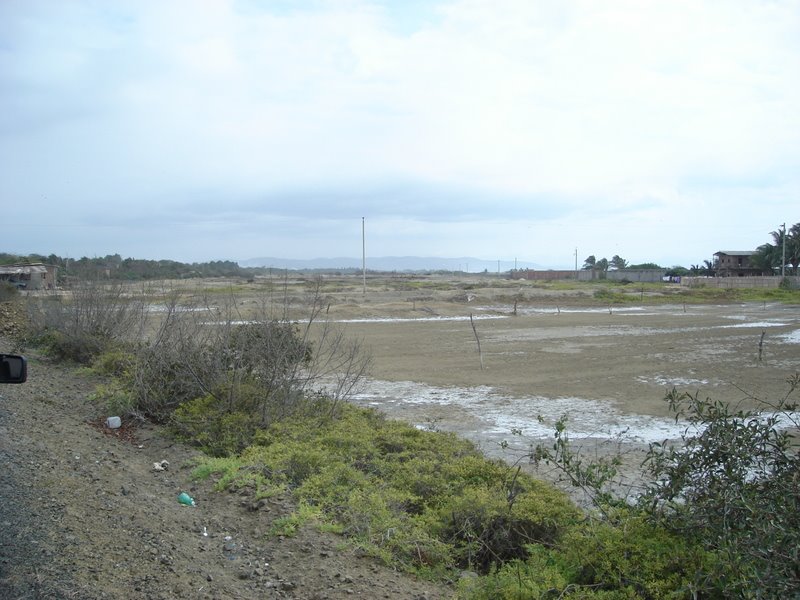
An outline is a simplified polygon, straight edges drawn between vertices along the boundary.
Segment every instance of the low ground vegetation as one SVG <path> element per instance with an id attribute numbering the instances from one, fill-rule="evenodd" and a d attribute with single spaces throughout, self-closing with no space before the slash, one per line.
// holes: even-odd
<path id="1" fill-rule="evenodd" d="M 466 598 L 668 598 L 789 597 L 800 591 L 798 453 L 795 439 L 775 427 L 778 419 L 795 419 L 793 400 L 800 378 L 791 377 L 787 396 L 771 403 L 768 417 L 674 390 L 667 399 L 672 409 L 692 424 L 678 446 L 652 445 L 646 464 L 644 491 L 634 499 L 622 499 L 607 490 L 614 477 L 614 463 L 585 463 L 575 458 L 563 423 L 556 430 L 552 447 L 535 447 L 527 459 L 555 463 L 573 482 L 589 491 L 593 502 L 589 510 L 579 509 L 558 490 L 528 476 L 517 466 L 486 459 L 471 444 L 448 434 L 416 429 L 344 403 L 370 365 L 362 348 L 329 325 L 312 337 L 310 326 L 327 308 L 321 288 L 309 285 L 305 321 L 287 319 L 287 308 L 267 302 L 244 319 L 235 296 L 224 301 L 174 294 L 164 298 L 154 316 L 152 299 L 115 286 L 88 285 L 69 297 L 41 297 L 28 304 L 32 323 L 22 343 L 37 343 L 57 357 L 84 363 L 107 380 L 95 393 L 117 413 L 167 424 L 176 435 L 201 447 L 209 457 L 196 464 L 195 477 L 215 479 L 218 489 L 235 489 L 257 501 L 290 492 L 298 503 L 294 515 L 275 524 L 273 534 L 290 535 L 300 527 L 316 527 L 341 534 L 346 541 L 398 568 L 455 582 L 458 594 Z M 623 302 L 630 296 L 623 287 L 591 287 L 599 304 Z M 704 302 L 721 291 L 709 290 L 692 297 Z M 787 290 L 772 290 L 769 299 L 782 299 Z M 725 297 L 746 292 L 723 290 Z"/>

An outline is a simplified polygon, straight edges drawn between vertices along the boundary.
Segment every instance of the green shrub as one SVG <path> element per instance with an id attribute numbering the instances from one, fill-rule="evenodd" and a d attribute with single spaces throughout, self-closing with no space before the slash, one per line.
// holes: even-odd
<path id="1" fill-rule="evenodd" d="M 104 337 L 88 332 L 77 334 L 70 334 L 66 332 L 54 329 L 44 329 L 29 335 L 28 341 L 32 344 L 39 347 L 45 354 L 57 360 L 71 361 L 83 364 L 89 364 L 96 356 L 109 348 L 109 341 Z"/>
<path id="2" fill-rule="evenodd" d="M 320 506 L 325 510 L 334 515 L 343 512 L 348 504 L 351 494 L 357 490 L 369 489 L 372 480 L 365 474 L 353 466 L 340 461 L 336 461 L 320 471 L 306 478 L 296 489 L 296 495 L 310 503 Z"/>
<path id="3" fill-rule="evenodd" d="M 714 592 L 706 580 L 712 558 L 699 545 L 693 544 L 682 537 L 653 524 L 644 515 L 624 508 L 606 521 L 590 520 L 566 536 L 559 547 L 566 573 L 571 574 L 571 582 L 588 589 L 622 592 L 623 597 L 662 599 L 673 598 L 690 598 L 699 592 L 714 598 Z"/>
<path id="4" fill-rule="evenodd" d="M 762 410 L 732 409 L 727 403 L 673 390 L 667 396 L 671 409 L 693 426 L 676 445 L 652 445 L 646 461 L 652 481 L 641 500 L 642 507 L 653 515 L 663 527 L 702 545 L 719 558 L 711 575 L 728 597 L 792 597 L 800 591 L 800 570 L 797 566 L 800 544 L 800 455 L 797 440 L 785 427 L 798 428 L 797 404 L 789 400 L 800 386 L 800 373 L 788 378 L 789 392 L 773 403 L 751 398 Z"/>
<path id="5" fill-rule="evenodd" d="M 501 463 L 483 458 L 473 445 L 450 434 L 421 431 L 406 424 L 387 420 L 376 412 L 344 405 L 338 420 L 294 418 L 275 423 L 255 436 L 256 443 L 241 453 L 242 467 L 228 480 L 233 486 L 250 485 L 253 471 L 264 475 L 273 485 L 291 491 L 299 502 L 319 508 L 326 521 L 337 524 L 353 543 L 373 555 L 408 568 L 432 572 L 459 564 L 487 571 L 492 563 L 527 556 L 527 545 L 534 542 L 553 543 L 578 516 L 578 511 L 562 493 Z"/>
<path id="6" fill-rule="evenodd" d="M 319 520 L 321 516 L 319 509 L 301 502 L 296 511 L 287 516 L 278 518 L 273 522 L 270 530 L 271 534 L 276 535 L 290 537 L 294 535 L 301 527 L 310 522 Z"/>
<path id="7" fill-rule="evenodd" d="M 114 379 L 107 383 L 98 385 L 90 396 L 93 400 L 103 402 L 109 413 L 113 415 L 126 416 L 137 414 L 136 405 L 136 400 L 130 388 L 123 380 L 118 379 Z"/>
<path id="8" fill-rule="evenodd" d="M 570 448 L 563 420 L 557 423 L 555 450 L 537 448 L 532 457 L 551 461 L 588 494 L 598 512 L 587 519 L 588 528 L 575 530 L 558 545 L 562 559 L 581 569 L 569 581 L 576 585 L 652 598 L 694 597 L 721 598 L 774 598 L 795 597 L 800 589 L 800 571 L 797 567 L 800 534 L 800 454 L 795 433 L 798 427 L 797 404 L 789 400 L 800 386 L 800 373 L 788 378 L 789 392 L 771 403 L 751 396 L 748 400 L 759 410 L 734 409 L 727 403 L 673 390 L 665 398 L 679 420 L 689 423 L 679 442 L 651 445 L 644 463 L 643 490 L 633 507 L 611 497 L 608 486 L 616 473 L 613 461 L 583 461 Z"/>
<path id="9" fill-rule="evenodd" d="M 458 588 L 459 597 L 474 600 L 524 600 L 579 597 L 568 592 L 578 592 L 578 587 L 570 583 L 564 566 L 560 564 L 558 555 L 551 550 L 541 546 L 530 546 L 526 560 L 516 560 L 500 565 L 495 565 L 485 577 L 464 577 L 459 581 Z"/>
<path id="10" fill-rule="evenodd" d="M 203 373 L 204 365 L 208 354 L 200 351 L 181 355 L 172 349 L 156 346 L 145 346 L 137 352 L 135 372 L 132 383 L 138 410 L 148 418 L 161 423 L 169 422 L 172 414 L 181 404 L 207 395 L 209 390 L 194 373 Z"/>
<path id="11" fill-rule="evenodd" d="M 7 302 L 15 299 L 19 297 L 19 292 L 18 288 L 14 285 L 10 283 L 4 281 L 0 281 L 0 302 Z"/>
<path id="12" fill-rule="evenodd" d="M 198 446 L 209 455 L 217 457 L 233 455 L 243 450 L 251 442 L 260 422 L 252 413 L 237 409 L 231 410 L 217 396 L 207 395 L 184 403 L 177 407 L 172 416 L 172 426 L 180 437 Z"/>
<path id="13" fill-rule="evenodd" d="M 353 540 L 355 545 L 388 564 L 395 564 L 406 570 L 436 571 L 451 562 L 449 545 L 434 536 L 418 522 L 411 518 L 404 509 L 408 501 L 408 495 L 389 486 L 370 489 L 356 489 L 350 494 L 347 503 L 336 519 L 343 525 L 343 532 Z"/>
<path id="14" fill-rule="evenodd" d="M 634 599 L 645 598 L 655 600 L 722 597 L 707 585 L 706 577 L 714 558 L 699 547 L 687 543 L 684 539 L 648 522 L 644 515 L 626 508 L 607 520 L 588 519 L 568 529 L 560 541 L 552 546 L 530 545 L 525 558 L 494 566 L 484 578 L 463 580 L 459 586 L 462 596 L 473 600 L 501 598 L 515 599 L 548 598 Z"/>
<path id="15" fill-rule="evenodd" d="M 133 352 L 120 348 L 115 348 L 104 352 L 94 357 L 91 364 L 91 368 L 94 373 L 101 376 L 114 377 L 125 379 L 129 384 L 135 364 L 136 357 Z"/>
<path id="16" fill-rule="evenodd" d="M 217 403 L 203 405 L 215 414 L 245 413 L 252 416 L 260 429 L 296 414 L 305 414 L 317 401 L 311 388 L 321 377 L 334 384 L 330 397 L 338 402 L 351 393 L 356 381 L 364 374 L 368 361 L 357 343 L 346 340 L 342 334 L 323 322 L 316 333 L 313 350 L 306 331 L 301 331 L 295 323 L 264 317 L 242 323 L 237 302 L 232 298 L 211 314 L 205 305 L 180 305 L 177 298 L 172 298 L 167 304 L 163 319 L 152 340 L 138 348 L 136 370 L 133 382 L 140 411 L 156 421 L 167 422 L 175 410 L 184 403 L 209 395 L 218 399 Z M 324 404 L 326 418 L 334 418 L 336 402 Z M 199 421 L 196 408 L 191 415 L 179 414 L 179 421 Z"/>
<path id="17" fill-rule="evenodd" d="M 593 291 L 593 296 L 595 299 L 603 301 L 610 304 L 620 304 L 625 302 L 629 299 L 624 294 L 607 287 L 602 287 Z"/>
<path id="18" fill-rule="evenodd" d="M 460 494 L 446 499 L 422 517 L 431 531 L 440 539 L 453 546 L 456 565 L 486 574 L 492 566 L 528 556 L 528 547 L 532 544 L 553 545 L 578 516 L 577 510 L 561 493 L 551 487 L 525 478 L 529 490 L 512 492 L 505 486 L 465 486 Z M 516 493 L 513 501 L 508 498 Z"/>

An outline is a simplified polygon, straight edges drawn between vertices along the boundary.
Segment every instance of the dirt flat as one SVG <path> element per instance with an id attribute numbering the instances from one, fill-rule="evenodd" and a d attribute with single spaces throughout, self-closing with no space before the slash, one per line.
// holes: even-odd
<path id="1" fill-rule="evenodd" d="M 452 431 L 475 442 L 486 454 L 513 462 L 522 460 L 532 446 L 551 439 L 556 420 L 567 414 L 571 438 L 582 451 L 600 456 L 621 452 L 625 465 L 619 479 L 638 485 L 641 459 L 649 443 L 679 438 L 685 424 L 675 422 L 664 397 L 673 388 L 749 408 L 759 406 L 753 399 L 768 401 L 783 397 L 788 391 L 786 379 L 800 370 L 800 307 L 775 303 L 699 304 L 631 304 L 616 308 L 583 301 L 577 296 L 526 294 L 528 300 L 514 308 L 506 290 L 482 290 L 473 296 L 459 294 L 447 302 L 438 294 L 425 301 L 390 301 L 385 292 L 360 304 L 332 304 L 327 315 L 363 341 L 374 361 L 369 380 L 355 401 L 424 428 Z M 528 464 L 528 471 L 553 478 Z"/>
<path id="2" fill-rule="evenodd" d="M 492 307 L 464 307 L 460 315 L 437 307 L 398 318 L 391 310 L 385 314 L 398 320 L 346 322 L 347 332 L 362 339 L 374 358 L 372 377 L 392 381 L 409 380 L 440 386 L 489 386 L 513 397 L 526 398 L 532 396 L 582 398 L 609 401 L 622 411 L 654 415 L 667 415 L 663 395 L 671 385 L 691 391 L 699 389 L 721 399 L 738 400 L 749 392 L 763 398 L 777 397 L 786 390 L 785 379 L 800 368 L 800 347 L 795 336 L 800 326 L 800 311 L 796 306 L 766 305 L 665 306 L 618 309 L 518 309 L 517 317 Z M 477 344 L 468 316 L 472 313 L 484 361 L 482 369 Z"/>
<path id="3" fill-rule="evenodd" d="M 269 302 L 302 324 L 313 300 L 325 307 L 315 318 L 335 322 L 361 342 L 374 360 L 368 382 L 355 401 L 422 427 L 454 431 L 476 442 L 488 454 L 514 460 L 530 446 L 552 436 L 554 421 L 567 413 L 572 438 L 604 444 L 624 438 L 625 447 L 646 448 L 650 442 L 678 438 L 681 431 L 663 398 L 672 388 L 748 407 L 783 396 L 787 391 L 786 379 L 800 370 L 800 306 L 768 302 L 703 303 L 679 286 L 548 284 L 473 276 L 416 278 L 401 276 L 368 279 L 366 287 L 355 277 L 260 282 L 237 290 L 242 313 Z M 626 300 L 620 304 L 603 300 L 603 294 Z"/>

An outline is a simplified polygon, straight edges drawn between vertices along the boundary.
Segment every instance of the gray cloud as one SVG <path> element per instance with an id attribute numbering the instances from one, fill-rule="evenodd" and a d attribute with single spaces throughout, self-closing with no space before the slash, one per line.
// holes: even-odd
<path id="1" fill-rule="evenodd" d="M 646 259 L 653 246 L 673 246 L 677 263 L 722 247 L 752 247 L 762 243 L 778 222 L 791 221 L 800 187 L 800 81 L 800 29 L 794 2 L 654 2 L 639 6 L 561 2 L 531 4 L 477 0 L 431 3 L 261 3 L 46 1 L 0 2 L 0 193 L 4 201 L 37 214 L 36 222 L 3 236 L 8 251 L 49 252 L 52 244 L 86 253 L 146 252 L 148 256 L 212 258 L 272 254 L 322 255 L 351 241 L 349 226 L 367 216 L 379 248 L 405 255 L 404 243 L 425 254 L 528 254 L 541 263 L 569 254 L 576 245 L 600 250 L 612 237 L 620 252 Z"/>

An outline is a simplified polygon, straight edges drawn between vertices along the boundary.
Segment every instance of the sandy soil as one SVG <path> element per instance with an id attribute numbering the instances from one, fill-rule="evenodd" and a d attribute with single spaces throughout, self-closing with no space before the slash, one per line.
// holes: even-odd
<path id="1" fill-rule="evenodd" d="M 689 390 L 703 389 L 713 396 L 734 400 L 745 396 L 744 390 L 768 399 L 785 391 L 785 378 L 800 368 L 800 344 L 792 337 L 800 327 L 800 313 L 796 307 L 777 305 L 696 306 L 687 307 L 669 305 L 652 308 L 607 309 L 519 309 L 517 317 L 490 307 L 465 307 L 462 315 L 449 315 L 437 307 L 404 321 L 347 322 L 348 332 L 363 339 L 374 358 L 373 377 L 390 381 L 409 380 L 440 386 L 489 386 L 517 399 L 533 396 L 603 400 L 626 412 L 665 416 L 664 391 L 673 385 Z M 468 316 L 473 313 L 483 356 L 483 369 Z M 430 318 L 434 315 L 452 316 L 454 320 Z M 766 331 L 759 361 L 761 333 Z"/>

